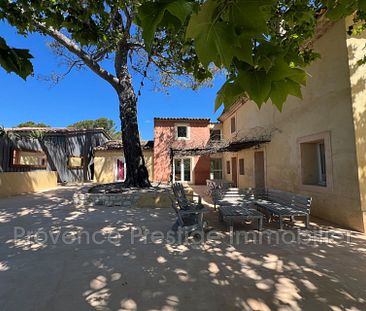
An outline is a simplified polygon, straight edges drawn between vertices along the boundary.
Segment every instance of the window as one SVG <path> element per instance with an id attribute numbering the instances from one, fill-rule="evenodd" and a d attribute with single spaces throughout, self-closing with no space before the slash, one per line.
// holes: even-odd
<path id="1" fill-rule="evenodd" d="M 12 153 L 11 164 L 11 166 L 21 166 L 33 168 L 46 168 L 47 166 L 47 157 L 45 153 L 41 151 L 27 150 L 14 149 Z"/>
<path id="2" fill-rule="evenodd" d="M 182 159 L 174 159 L 173 176 L 173 181 L 176 182 L 191 182 L 191 167 L 192 167 L 190 158 L 184 158 Z"/>
<path id="3" fill-rule="evenodd" d="M 223 179 L 222 168 L 222 159 L 220 158 L 214 158 L 210 160 L 210 179 Z"/>
<path id="4" fill-rule="evenodd" d="M 241 175 L 245 175 L 245 172 L 244 159 L 239 159 L 239 174 Z"/>
<path id="5" fill-rule="evenodd" d="M 176 127 L 176 135 L 177 133 L 176 137 L 179 139 L 188 139 L 189 137 L 189 133 L 188 126 L 182 125 L 180 125 Z"/>
<path id="6" fill-rule="evenodd" d="M 217 130 L 211 130 L 210 133 L 210 140 L 213 141 L 221 141 L 221 130 L 217 129 L 219 130 L 215 129 Z"/>
<path id="7" fill-rule="evenodd" d="M 326 186 L 326 164 L 325 147 L 324 142 L 317 144 L 318 149 L 318 153 L 319 169 L 319 184 L 322 185 Z"/>
<path id="8" fill-rule="evenodd" d="M 301 170 L 302 184 L 307 185 L 313 185 L 325 187 L 327 186 L 327 176 L 326 159 L 325 144 L 323 139 L 319 141 L 302 143 L 300 144 L 301 156 Z"/>
<path id="9" fill-rule="evenodd" d="M 78 169 L 83 168 L 83 157 L 75 156 L 69 156 L 68 161 L 68 168 L 71 169 Z"/>
<path id="10" fill-rule="evenodd" d="M 227 174 L 228 174 L 232 173 L 230 171 L 230 161 L 226 161 L 226 170 Z"/>
<path id="11" fill-rule="evenodd" d="M 235 117 L 232 117 L 231 120 L 231 133 L 234 133 L 236 130 L 236 122 Z"/>

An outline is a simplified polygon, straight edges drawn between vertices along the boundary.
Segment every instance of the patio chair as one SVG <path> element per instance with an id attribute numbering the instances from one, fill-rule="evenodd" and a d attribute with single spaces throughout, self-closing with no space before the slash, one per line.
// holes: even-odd
<path id="1" fill-rule="evenodd" d="M 193 200 L 189 200 L 186 195 L 183 185 L 180 183 L 175 183 L 172 185 L 172 189 L 179 206 L 182 210 L 189 210 L 200 209 L 204 208 L 203 204 L 200 202 L 202 201 L 200 196 L 198 195 L 192 194 L 192 198 L 198 198 L 198 202 L 194 202 Z"/>
<path id="2" fill-rule="evenodd" d="M 205 209 L 187 210 L 183 210 L 177 206 L 176 202 L 171 196 L 170 198 L 172 205 L 172 207 L 178 217 L 172 227 L 172 230 L 175 231 L 181 230 L 185 234 L 189 234 L 195 231 L 203 231 L 205 226 L 208 223 L 203 221 L 203 213 L 207 211 Z"/>

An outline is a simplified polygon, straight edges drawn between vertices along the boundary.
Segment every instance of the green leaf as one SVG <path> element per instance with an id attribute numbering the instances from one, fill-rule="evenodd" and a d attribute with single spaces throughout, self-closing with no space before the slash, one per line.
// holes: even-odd
<path id="1" fill-rule="evenodd" d="M 298 83 L 292 80 L 288 79 L 286 79 L 286 90 L 288 93 L 288 94 L 292 95 L 301 99 L 303 99 L 302 93 L 301 90 L 301 85 Z"/>
<path id="2" fill-rule="evenodd" d="M 282 80 L 291 75 L 292 73 L 293 68 L 290 68 L 289 64 L 288 64 L 282 59 L 278 59 L 272 67 L 268 72 L 270 79 L 275 81 Z"/>
<path id="3" fill-rule="evenodd" d="M 233 29 L 228 25 L 224 23 L 217 23 L 211 28 L 212 33 L 212 37 L 208 38 L 215 41 L 216 45 L 216 49 L 221 62 L 221 63 L 215 65 L 219 66 L 223 65 L 228 68 L 231 65 L 233 57 L 237 53 L 236 46 L 238 43 L 238 38 L 235 33 Z"/>
<path id="4" fill-rule="evenodd" d="M 292 68 L 291 73 L 288 77 L 290 79 L 300 84 L 305 86 L 307 81 L 307 75 L 305 71 L 299 68 Z"/>
<path id="5" fill-rule="evenodd" d="M 153 39 L 158 27 L 161 26 L 172 29 L 179 30 L 179 29 L 191 13 L 193 8 L 192 2 L 184 0 L 162 0 L 160 1 L 143 3 L 138 9 L 138 12 L 135 20 L 136 24 L 142 28 L 143 32 L 143 38 L 146 46 L 149 51 Z"/>
<path id="6" fill-rule="evenodd" d="M 344 17 L 351 15 L 357 8 L 356 1 L 343 0 L 339 0 L 335 1 L 333 0 L 329 0 L 325 2 L 328 9 L 326 16 L 330 19 L 333 20 L 338 20 Z M 361 2 L 362 3 L 363 0 L 361 0 L 360 2 L 359 0 L 359 6 Z"/>
<path id="7" fill-rule="evenodd" d="M 149 51 L 156 30 L 158 25 L 161 21 L 164 15 L 165 10 L 157 3 L 147 2 L 139 8 L 138 17 L 138 22 L 140 23 L 143 30 L 143 38 L 146 46 Z"/>
<path id="8" fill-rule="evenodd" d="M 192 15 L 192 16 L 187 27 L 186 34 L 186 38 L 192 38 L 194 39 L 202 35 L 207 31 L 214 25 L 213 18 L 214 14 L 217 9 L 217 4 L 214 0 L 209 0 L 203 4 L 198 12 Z"/>
<path id="9" fill-rule="evenodd" d="M 181 22 L 183 24 L 192 11 L 192 3 L 188 2 L 185 0 L 179 0 L 172 2 L 167 5 L 166 8 L 172 15 L 178 18 Z"/>
<path id="10" fill-rule="evenodd" d="M 29 50 L 25 49 L 21 49 L 11 48 L 7 45 L 5 40 L 0 36 L 0 66 L 4 68 L 8 73 L 13 72 L 25 80 L 29 75 L 33 73 L 33 66 L 30 60 L 34 57 L 29 53 Z"/>
<path id="11" fill-rule="evenodd" d="M 288 95 L 292 95 L 302 99 L 301 86 L 300 84 L 289 79 L 284 79 L 286 80 L 278 81 L 273 81 L 271 86 L 270 99 L 271 99 L 273 104 L 281 111 L 282 111 L 283 105 L 287 99 Z"/>
<path id="12" fill-rule="evenodd" d="M 215 33 L 211 32 L 207 32 L 205 36 L 202 36 L 196 39 L 195 42 L 196 51 L 197 55 L 203 66 L 207 68 L 212 61 L 218 64 L 219 64 L 219 60 L 217 50 L 217 46 L 214 38 L 213 37 Z"/>
<path id="13" fill-rule="evenodd" d="M 238 79 L 240 87 L 248 94 L 249 98 L 256 102 L 259 107 L 268 100 L 269 94 L 271 90 L 271 81 L 268 77 L 266 73 L 262 71 L 246 71 L 240 70 L 239 72 Z"/>
<path id="14" fill-rule="evenodd" d="M 238 84 L 233 81 L 229 80 L 225 82 L 225 83 L 222 87 L 217 94 L 217 96 L 215 102 L 215 112 L 220 108 L 223 103 L 225 107 L 225 109 L 227 109 L 236 102 L 236 100 L 240 98 L 244 91 L 243 90 Z"/>
<path id="15" fill-rule="evenodd" d="M 240 60 L 245 62 L 251 65 L 253 65 L 253 44 L 251 39 L 252 38 L 243 34 L 239 37 L 238 42 L 239 40 L 239 45 L 238 47 L 234 47 L 235 51 L 234 56 L 235 56 Z"/>
<path id="16" fill-rule="evenodd" d="M 241 30 L 247 34 L 252 34 L 252 35 L 265 33 L 267 30 L 267 22 L 271 16 L 269 8 L 274 4 L 275 0 L 259 0 L 255 1 L 251 0 L 237 0 L 232 2 L 232 4 L 229 15 L 229 21 L 237 27 L 241 28 Z"/>
<path id="17" fill-rule="evenodd" d="M 210 63 L 213 62 L 219 67 L 230 67 L 234 56 L 236 56 L 241 60 L 252 63 L 252 59 L 251 40 L 245 37 L 240 38 L 235 32 L 234 28 L 230 25 L 224 22 L 216 22 L 211 19 L 214 13 L 215 9 L 213 2 L 208 1 L 206 4 L 206 10 L 202 10 L 192 18 L 187 30 L 187 38 L 194 38 L 197 54 L 203 65 L 207 68 Z"/>
<path id="18" fill-rule="evenodd" d="M 364 12 L 366 12 L 366 1 L 362 0 L 359 0 L 358 3 L 359 9 L 363 11 Z"/>
<path id="19" fill-rule="evenodd" d="M 288 92 L 286 90 L 286 83 L 285 83 L 282 81 L 273 81 L 272 84 L 270 94 L 270 98 L 272 102 L 279 110 L 280 111 L 282 111 L 283 105 L 287 98 L 288 94 Z"/>

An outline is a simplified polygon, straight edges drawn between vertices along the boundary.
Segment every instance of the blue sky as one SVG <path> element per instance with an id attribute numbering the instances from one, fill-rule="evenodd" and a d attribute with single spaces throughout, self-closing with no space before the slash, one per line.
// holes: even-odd
<path id="1" fill-rule="evenodd" d="M 56 86 L 52 86 L 50 82 L 37 79 L 38 75 L 46 76 L 53 72 L 62 72 L 66 70 L 58 65 L 59 61 L 46 45 L 50 38 L 34 34 L 30 35 L 26 38 L 18 35 L 14 29 L 4 23 L 0 23 L 0 33 L 7 41 L 8 45 L 20 48 L 29 48 L 34 57 L 33 62 L 35 70 L 35 77 L 30 77 L 25 81 L 13 74 L 8 74 L 0 67 L 0 84 L 1 98 L 0 126 L 11 127 L 28 120 L 45 123 L 57 127 L 62 127 L 84 119 L 95 119 L 101 117 L 106 117 L 114 120 L 119 128 L 118 101 L 115 92 L 109 84 L 87 69 L 80 71 L 74 71 Z M 217 92 L 223 82 L 223 78 L 219 77 L 214 82 L 212 87 L 206 87 L 196 91 L 176 87 L 169 90 L 169 95 L 154 91 L 149 83 L 145 83 L 138 105 L 140 131 L 144 139 L 153 139 L 153 117 L 208 117 L 215 121 L 221 110 L 214 114 L 214 100 Z M 138 85 L 141 80 L 140 76 L 136 75 L 133 82 Z"/>

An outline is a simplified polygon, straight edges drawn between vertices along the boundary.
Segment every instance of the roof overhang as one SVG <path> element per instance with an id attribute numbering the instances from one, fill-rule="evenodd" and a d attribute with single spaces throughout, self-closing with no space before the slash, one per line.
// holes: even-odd
<path id="1" fill-rule="evenodd" d="M 191 156 L 208 155 L 217 153 L 228 152 L 237 152 L 243 150 L 248 149 L 264 144 L 271 142 L 272 134 L 276 129 L 268 129 L 260 127 L 253 127 L 255 128 L 248 129 L 245 134 L 242 133 L 241 137 L 235 137 L 229 141 L 212 141 L 204 147 L 187 148 L 177 149 L 172 148 L 171 151 L 172 156 Z"/>

